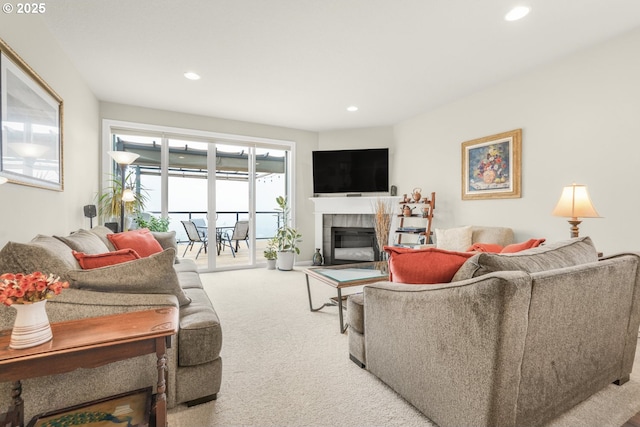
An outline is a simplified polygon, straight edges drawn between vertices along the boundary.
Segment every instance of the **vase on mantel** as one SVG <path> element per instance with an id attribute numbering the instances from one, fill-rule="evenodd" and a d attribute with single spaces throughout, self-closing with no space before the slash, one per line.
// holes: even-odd
<path id="1" fill-rule="evenodd" d="M 47 342 L 52 339 L 52 333 L 48 317 L 45 308 L 46 300 L 42 300 L 34 303 L 16 303 L 10 306 L 15 309 L 17 313 L 12 332 L 9 347 L 13 349 L 21 349 L 33 347 Z"/>

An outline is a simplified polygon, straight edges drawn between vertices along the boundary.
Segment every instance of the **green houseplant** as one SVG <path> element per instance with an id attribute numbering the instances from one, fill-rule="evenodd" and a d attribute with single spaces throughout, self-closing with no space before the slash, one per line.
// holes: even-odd
<path id="1" fill-rule="evenodd" d="M 279 207 L 277 208 L 280 226 L 276 232 L 275 240 L 277 249 L 277 269 L 288 271 L 293 269 L 295 255 L 301 253 L 298 245 L 302 240 L 302 235 L 296 229 L 291 226 L 290 210 L 287 199 L 283 196 L 279 196 L 275 199 Z"/>
<path id="2" fill-rule="evenodd" d="M 120 217 L 122 186 L 122 182 L 118 176 L 111 174 L 108 180 L 108 186 L 102 192 L 97 194 L 97 198 L 98 214 L 105 222 L 115 220 Z M 132 215 L 138 212 L 142 212 L 148 199 L 145 189 L 140 185 L 140 192 L 133 191 L 135 201 L 129 202 L 125 202 L 125 215 Z M 131 188 L 135 188 L 134 172 L 129 172 L 126 177 L 125 182 L 126 187 Z"/>
<path id="3" fill-rule="evenodd" d="M 139 228 L 146 228 L 152 231 L 160 232 L 164 232 L 168 231 L 170 220 L 169 218 L 158 218 L 154 216 L 150 216 L 146 220 L 142 213 L 138 212 L 135 221 Z"/>
<path id="4" fill-rule="evenodd" d="M 277 255 L 277 242 L 275 237 L 267 241 L 267 245 L 263 252 L 264 256 L 267 261 L 267 268 L 271 270 L 275 269 L 276 265 Z"/>

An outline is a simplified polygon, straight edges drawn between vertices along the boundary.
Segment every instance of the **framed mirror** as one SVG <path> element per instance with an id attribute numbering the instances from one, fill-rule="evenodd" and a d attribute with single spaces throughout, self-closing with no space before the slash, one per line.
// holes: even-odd
<path id="1" fill-rule="evenodd" d="M 0 38 L 0 122 L 1 126 L 0 143 L 0 176 L 7 178 L 9 182 L 53 190 L 63 191 L 63 102 L 61 97 Z"/>

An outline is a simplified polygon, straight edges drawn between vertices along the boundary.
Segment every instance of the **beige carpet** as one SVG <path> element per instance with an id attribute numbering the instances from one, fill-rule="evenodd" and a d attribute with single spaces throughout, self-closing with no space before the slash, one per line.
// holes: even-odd
<path id="1" fill-rule="evenodd" d="M 203 274 L 202 280 L 221 320 L 223 331 L 223 378 L 218 400 L 190 408 L 182 406 L 169 410 L 170 427 L 227 426 L 434 426 L 429 420 L 376 378 L 350 361 L 348 357 L 348 335 L 339 333 L 337 307 L 332 307 L 313 313 L 309 311 L 304 275 L 300 270 L 285 272 L 255 269 L 238 271 Z M 640 409 L 640 365 L 637 357 L 631 381 L 621 387 L 612 385 L 547 425 L 553 427 L 576 426 L 620 426 Z M 336 292 L 332 287 L 311 281 L 314 306 L 324 302 Z"/>

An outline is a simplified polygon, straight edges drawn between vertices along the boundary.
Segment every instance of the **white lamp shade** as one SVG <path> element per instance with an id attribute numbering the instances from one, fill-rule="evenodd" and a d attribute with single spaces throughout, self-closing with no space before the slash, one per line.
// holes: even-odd
<path id="1" fill-rule="evenodd" d="M 600 216 L 595 209 L 590 199 L 586 185 L 571 184 L 573 185 L 564 187 L 560 199 L 557 204 L 551 215 L 572 218 L 599 218 Z"/>
<path id="2" fill-rule="evenodd" d="M 135 198 L 134 194 L 131 189 L 127 189 L 129 188 L 125 189 L 122 195 L 122 201 L 127 202 L 131 202 L 135 200 Z"/>
<path id="3" fill-rule="evenodd" d="M 123 165 L 128 165 L 134 162 L 140 155 L 132 152 L 120 151 L 108 151 L 108 153 L 118 164 Z"/>

